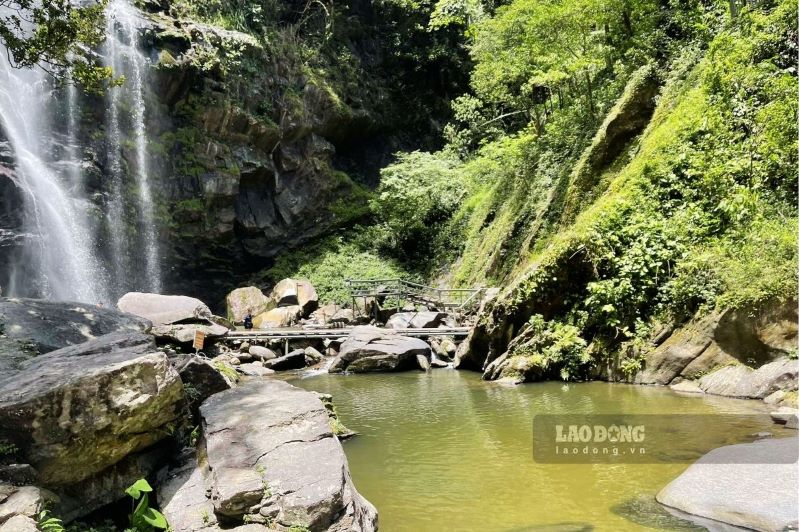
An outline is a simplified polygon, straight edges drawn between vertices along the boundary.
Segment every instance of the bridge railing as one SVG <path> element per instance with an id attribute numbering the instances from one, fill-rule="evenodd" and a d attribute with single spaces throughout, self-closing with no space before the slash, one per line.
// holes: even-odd
<path id="1" fill-rule="evenodd" d="M 399 307 L 407 302 L 413 302 L 435 306 L 439 308 L 462 308 L 479 300 L 485 288 L 443 288 L 433 287 L 401 279 L 395 278 L 391 279 L 348 279 L 347 281 L 354 307 L 357 298 L 383 298 L 388 299 Z"/>

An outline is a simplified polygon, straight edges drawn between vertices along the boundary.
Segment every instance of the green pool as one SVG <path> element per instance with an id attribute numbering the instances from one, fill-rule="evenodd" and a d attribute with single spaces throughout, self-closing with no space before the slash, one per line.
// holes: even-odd
<path id="1" fill-rule="evenodd" d="M 666 388 L 600 383 L 565 384 L 552 382 L 511 387 L 484 382 L 474 373 L 443 369 L 427 373 L 418 372 L 372 375 L 321 375 L 291 380 L 306 389 L 332 394 L 342 421 L 361 435 L 344 443 L 356 488 L 378 508 L 382 532 L 468 531 L 599 530 L 695 530 L 693 526 L 664 512 L 654 501 L 654 494 L 687 467 L 689 463 L 643 464 L 541 464 L 532 458 L 532 421 L 534 414 L 579 413 L 703 414 L 766 413 L 768 408 L 759 402 L 712 397 L 695 397 L 677 394 Z M 749 435 L 765 430 L 781 436 L 780 429 L 766 420 L 746 422 L 734 431 L 708 428 L 706 438 L 716 446 L 754 439 Z M 696 455 L 697 449 L 685 449 L 686 453 Z"/>

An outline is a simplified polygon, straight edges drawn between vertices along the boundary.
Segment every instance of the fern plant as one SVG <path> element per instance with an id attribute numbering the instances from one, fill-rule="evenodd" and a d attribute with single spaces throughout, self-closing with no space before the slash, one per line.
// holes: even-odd
<path id="1" fill-rule="evenodd" d="M 37 517 L 37 527 L 40 532 L 65 532 L 62 520 L 50 515 L 48 510 L 42 510 Z"/>

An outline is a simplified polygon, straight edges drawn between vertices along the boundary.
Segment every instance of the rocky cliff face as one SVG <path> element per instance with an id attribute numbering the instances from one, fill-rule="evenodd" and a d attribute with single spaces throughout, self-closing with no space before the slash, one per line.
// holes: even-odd
<path id="1" fill-rule="evenodd" d="M 309 64 L 308 55 L 329 53 L 311 48 L 292 20 L 272 22 L 267 36 L 230 30 L 187 18 L 178 1 L 138 2 L 139 12 L 134 15 L 139 44 L 149 60 L 143 96 L 147 145 L 147 171 L 152 192 L 164 292 L 198 295 L 217 306 L 232 284 L 269 265 L 274 256 L 363 215 L 366 203 L 361 183 L 373 183 L 378 168 L 403 144 L 397 137 L 415 137 L 414 133 L 386 120 L 397 104 L 389 104 L 384 73 L 369 72 L 372 78 L 360 79 L 366 69 L 381 64 L 384 55 L 377 37 L 364 30 L 372 13 L 366 2 L 340 8 L 358 15 L 341 23 L 340 46 L 360 70 L 331 56 Z M 66 121 L 53 121 L 52 151 L 63 153 L 76 143 L 81 151 L 82 193 L 94 210 L 93 227 L 100 249 L 95 250 L 105 264 L 115 263 L 109 215 L 115 201 L 123 205 L 116 217 L 126 227 L 115 232 L 133 243 L 142 233 L 136 176 L 142 162 L 131 133 L 135 112 L 121 105 L 116 118 L 123 137 L 114 139 L 108 108 L 111 89 L 104 95 L 76 94 L 56 89 L 53 114 L 77 110 L 74 138 L 68 139 Z M 7 146 L 0 126 L 0 247 L 7 249 L 20 239 L 18 189 L 6 175 L 13 172 L 15 155 Z M 135 251 L 123 260 L 131 274 L 123 286 L 114 286 L 110 298 L 147 287 L 137 268 Z M 114 189 L 113 175 L 124 174 L 122 190 Z M 353 180 L 343 169 L 358 175 Z M 0 257 L 0 272 L 6 271 Z"/>

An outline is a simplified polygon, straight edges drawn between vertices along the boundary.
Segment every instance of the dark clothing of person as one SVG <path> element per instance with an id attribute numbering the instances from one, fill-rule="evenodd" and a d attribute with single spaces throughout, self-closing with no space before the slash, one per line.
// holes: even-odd
<path id="1" fill-rule="evenodd" d="M 253 318 L 251 314 L 247 314 L 244 318 L 244 321 L 243 321 L 245 329 L 249 330 L 253 328 Z"/>

